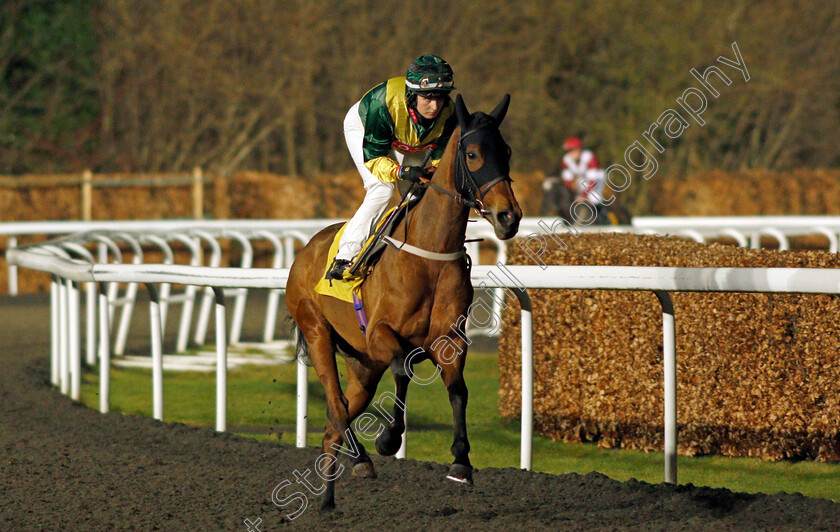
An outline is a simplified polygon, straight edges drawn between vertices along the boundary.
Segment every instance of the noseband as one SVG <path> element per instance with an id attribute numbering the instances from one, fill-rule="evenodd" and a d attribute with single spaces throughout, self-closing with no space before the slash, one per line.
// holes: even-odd
<path id="1" fill-rule="evenodd" d="M 466 148 L 463 140 L 470 135 L 487 128 L 476 128 L 460 135 L 455 156 L 455 187 L 457 193 L 453 193 L 441 187 L 430 181 L 426 185 L 453 198 L 462 205 L 474 209 L 482 215 L 488 214 L 482 200 L 492 187 L 501 182 L 513 180 L 508 176 L 499 176 L 481 185 L 476 182 L 475 178 L 466 161 Z"/>

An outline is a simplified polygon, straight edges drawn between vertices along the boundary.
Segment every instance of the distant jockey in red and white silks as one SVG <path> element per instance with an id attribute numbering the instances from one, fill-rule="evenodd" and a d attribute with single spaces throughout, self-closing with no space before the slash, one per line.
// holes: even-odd
<path id="1" fill-rule="evenodd" d="M 577 198 L 583 198 L 590 202 L 593 206 L 598 207 L 601 203 L 605 182 L 605 172 L 601 169 L 595 156 L 590 150 L 584 150 L 581 140 L 576 137 L 570 137 L 564 143 L 563 148 L 566 153 L 563 158 L 561 176 L 565 185 L 575 192 Z"/>

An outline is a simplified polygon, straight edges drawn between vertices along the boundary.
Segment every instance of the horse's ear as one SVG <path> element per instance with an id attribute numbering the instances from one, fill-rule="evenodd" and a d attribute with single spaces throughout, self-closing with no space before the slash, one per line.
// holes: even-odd
<path id="1" fill-rule="evenodd" d="M 470 114 L 462 98 L 461 94 L 456 95 L 455 107 L 456 115 L 460 126 L 462 130 L 466 128 L 469 123 L 470 119 Z"/>
<path id="2" fill-rule="evenodd" d="M 499 124 L 502 122 L 505 117 L 510 101 L 510 94 L 506 94 L 502 100 L 490 114 Z"/>

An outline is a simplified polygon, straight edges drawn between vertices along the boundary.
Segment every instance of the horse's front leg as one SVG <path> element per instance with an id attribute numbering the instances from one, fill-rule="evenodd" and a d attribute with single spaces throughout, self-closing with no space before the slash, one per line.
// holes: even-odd
<path id="1" fill-rule="evenodd" d="M 408 347 L 390 326 L 384 323 L 379 323 L 370 331 L 368 343 L 372 355 L 381 361 L 389 360 L 395 380 L 396 392 L 394 399 L 393 416 L 388 420 L 388 424 L 375 439 L 375 446 L 378 453 L 383 456 L 391 456 L 397 453 L 402 443 L 402 435 L 405 430 L 405 404 L 408 386 L 410 379 L 405 369 L 405 358 Z M 376 408 L 387 417 L 387 412 L 378 407 Z"/>
<path id="2" fill-rule="evenodd" d="M 440 368 L 444 383 L 447 389 L 453 411 L 454 431 L 454 439 L 451 449 L 454 459 L 447 478 L 461 483 L 472 484 L 472 475 L 473 469 L 469 457 L 470 445 L 468 440 L 466 422 L 466 411 L 468 400 L 468 391 L 463 376 L 463 371 L 466 355 L 466 346 L 457 339 L 450 339 L 449 345 L 457 345 L 459 348 L 454 356 L 451 349 L 445 352 L 437 352 L 433 350 L 433 359 Z"/>
<path id="3" fill-rule="evenodd" d="M 331 337 L 331 329 L 326 319 L 314 303 L 304 301 L 298 306 L 296 320 L 309 345 L 310 355 L 316 372 L 324 387 L 327 405 L 327 418 L 332 429 L 328 425 L 323 442 L 323 452 L 327 457 L 322 464 L 327 473 L 322 476 L 326 480 L 325 489 L 316 493 L 324 493 L 320 511 L 332 511 L 335 507 L 335 481 L 341 473 L 337 466 L 337 455 L 343 441 L 347 446 L 350 452 L 340 451 L 354 458 L 354 464 L 370 461 L 369 457 L 350 426 L 352 419 L 350 412 L 351 405 L 341 388 L 335 357 L 336 346 Z M 354 393 L 355 403 L 354 410 L 362 411 L 373 392 L 362 389 L 359 394 Z"/>
<path id="4" fill-rule="evenodd" d="M 454 439 L 451 449 L 454 459 L 447 478 L 462 483 L 472 484 L 472 467 L 469 457 L 470 446 L 467 435 L 466 420 L 466 410 L 468 398 L 468 391 L 461 372 L 454 373 L 448 379 L 445 371 L 444 378 L 453 412 L 454 428 Z"/>

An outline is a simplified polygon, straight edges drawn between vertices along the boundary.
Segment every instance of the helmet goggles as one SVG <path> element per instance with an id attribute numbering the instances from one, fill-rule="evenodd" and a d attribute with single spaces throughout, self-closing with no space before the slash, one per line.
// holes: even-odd
<path id="1" fill-rule="evenodd" d="M 406 78 L 406 86 L 413 91 L 421 93 L 428 92 L 449 92 L 455 88 L 451 74 L 429 74 L 424 76 L 417 81 L 412 81 Z"/>

